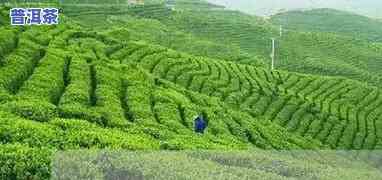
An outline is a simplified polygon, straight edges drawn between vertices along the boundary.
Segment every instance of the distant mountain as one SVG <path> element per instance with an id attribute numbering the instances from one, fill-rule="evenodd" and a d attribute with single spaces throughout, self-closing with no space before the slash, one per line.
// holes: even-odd
<path id="1" fill-rule="evenodd" d="M 380 7 L 382 7 L 382 1 L 378 0 L 320 0 L 271 0 L 273 1 L 265 0 L 208 0 L 209 2 L 225 6 L 229 9 L 233 9 L 248 13 L 253 14 L 260 16 L 267 16 L 272 15 L 279 12 L 279 10 L 313 9 L 322 8 L 329 8 L 348 11 L 363 15 L 370 17 L 375 17 L 382 18 L 382 14 L 380 11 Z"/>
<path id="2" fill-rule="evenodd" d="M 183 11 L 179 9 L 171 14 L 165 16 L 157 14 L 152 17 L 159 21 L 162 27 L 166 27 L 170 33 L 174 29 L 185 34 L 190 34 L 193 38 L 211 42 L 206 45 L 200 46 L 204 43 L 195 43 L 195 41 L 184 41 L 188 38 L 182 38 L 171 36 L 173 42 L 169 47 L 166 39 L 164 42 L 159 42 L 159 44 L 178 50 L 189 53 L 212 57 L 219 57 L 219 59 L 228 59 L 242 63 L 253 63 L 264 62 L 268 65 L 270 61 L 269 55 L 271 50 L 271 38 L 279 36 L 279 28 L 263 18 L 229 10 L 217 11 L 214 10 L 208 11 L 191 10 Z M 350 36 L 345 36 L 337 33 L 296 31 L 289 30 L 283 33 L 282 38 L 277 38 L 276 49 L 276 61 L 275 66 L 279 69 L 296 72 L 329 76 L 340 76 L 368 83 L 377 86 L 381 86 L 382 51 L 380 50 L 376 51 L 378 45 L 372 47 L 369 41 L 356 39 Z M 154 25 L 150 27 L 141 27 L 133 37 L 143 37 L 138 35 L 139 33 L 144 35 L 145 29 L 153 29 L 152 27 L 161 27 L 158 25 Z M 232 48 L 224 48 L 225 50 L 216 50 L 215 46 L 211 46 L 211 43 L 215 44 L 219 44 Z M 241 58 L 240 54 L 247 54 L 243 57 L 253 56 L 255 60 L 251 60 L 248 58 Z M 221 56 L 221 52 L 227 52 L 225 56 Z M 128 29 L 135 25 L 127 25 Z M 164 39 L 159 37 L 153 39 Z M 155 9 L 155 14 L 159 11 Z M 110 25 L 106 27 L 110 30 Z M 143 24 L 147 26 L 148 22 Z M 116 39 L 122 39 L 122 37 Z"/>
<path id="3" fill-rule="evenodd" d="M 312 10 L 298 10 L 285 12 L 274 15 L 271 19 L 273 23 L 278 24 L 282 24 L 285 28 L 294 30 L 314 32 L 327 32 L 338 33 L 342 35 L 346 35 L 369 40 L 372 41 L 382 41 L 382 21 L 380 20 L 374 19 L 348 12 L 331 9 L 314 9 Z"/>

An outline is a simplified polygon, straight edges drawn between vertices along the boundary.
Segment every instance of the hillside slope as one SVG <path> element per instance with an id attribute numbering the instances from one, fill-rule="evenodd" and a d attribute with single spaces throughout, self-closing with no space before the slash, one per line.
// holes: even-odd
<path id="1" fill-rule="evenodd" d="M 289 71 L 328 76 L 340 76 L 369 83 L 371 85 L 380 87 L 382 81 L 380 68 L 382 55 L 382 51 L 376 48 L 366 40 L 357 39 L 339 34 L 320 32 L 310 32 L 286 30 L 283 37 L 279 38 L 279 27 L 261 18 L 244 14 L 240 12 L 213 8 L 197 8 L 197 3 L 193 6 L 172 11 L 161 4 L 153 4 L 153 5 L 133 7 L 128 11 L 124 8 L 112 6 L 106 9 L 102 6 L 90 7 L 95 11 L 89 11 L 86 7 L 79 7 L 67 6 L 65 11 L 71 17 L 84 24 L 101 31 L 108 29 L 111 35 L 122 40 L 139 40 L 157 44 L 180 51 L 201 56 L 205 56 L 248 64 L 267 66 L 270 64 L 271 38 L 276 37 L 276 68 Z M 104 23 L 92 23 L 101 19 Z M 86 14 L 82 12 L 87 9 Z"/>
<path id="2" fill-rule="evenodd" d="M 263 59 L 252 55 L 240 49 L 240 47 L 234 44 L 216 42 L 205 38 L 196 36 L 179 29 L 174 28 L 163 23 L 154 18 L 165 17 L 169 17 L 173 12 L 161 4 L 155 4 L 153 5 L 149 5 L 132 7 L 124 6 L 125 8 L 123 8 L 112 6 L 106 8 L 103 6 L 97 6 L 91 7 L 91 11 L 84 11 L 87 7 L 71 5 L 64 5 L 63 7 L 66 15 L 79 22 L 84 26 L 90 28 L 94 31 L 107 31 L 109 36 L 125 41 L 143 41 L 149 43 L 158 44 L 173 49 L 195 55 L 223 59 L 229 61 L 236 61 L 249 62 L 258 65 L 264 65 Z M 125 11 L 127 7 L 129 10 Z"/>
<path id="3" fill-rule="evenodd" d="M 351 36 L 358 38 L 364 39 L 375 42 L 382 42 L 382 22 L 378 20 L 348 12 L 331 9 L 312 9 L 314 10 L 296 11 L 291 11 L 277 14 L 271 17 L 271 21 L 276 24 L 282 24 L 285 28 L 293 30 L 313 32 L 328 32 Z"/>

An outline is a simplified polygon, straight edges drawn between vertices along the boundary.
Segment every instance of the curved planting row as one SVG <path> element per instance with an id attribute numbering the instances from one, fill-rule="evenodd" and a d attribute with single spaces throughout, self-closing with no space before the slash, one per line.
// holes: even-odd
<path id="1" fill-rule="evenodd" d="M 5 60 L 6 56 L 14 50 L 15 50 L 18 45 L 19 35 L 19 30 L 17 29 L 12 29 L 0 28 L 0 67 L 2 66 L 6 63 Z"/>
<path id="2" fill-rule="evenodd" d="M 267 124 L 262 120 L 258 120 L 245 113 L 238 111 L 231 111 L 229 107 L 225 107 L 220 101 L 201 94 L 186 90 L 180 86 L 175 85 L 169 82 L 158 79 L 152 78 L 143 71 L 132 77 L 129 74 L 127 80 L 128 104 L 130 111 L 134 117 L 135 121 L 139 124 L 143 123 L 147 127 L 160 125 L 171 131 L 164 135 L 160 133 L 158 135 L 159 138 L 174 133 L 179 135 L 192 135 L 192 119 L 199 113 L 203 113 L 207 117 L 209 126 L 207 132 L 207 136 L 217 136 L 216 140 L 220 139 L 220 143 L 227 143 L 232 140 L 234 142 L 239 141 L 248 142 L 256 146 L 266 148 L 279 148 L 277 149 L 287 148 L 312 147 L 314 143 L 309 145 L 304 142 L 300 142 L 291 139 L 277 140 L 279 143 L 271 142 L 276 140 L 272 137 L 271 133 L 279 134 L 274 132 L 276 129 L 281 130 L 277 125 Z M 131 69 L 140 68 L 132 66 Z"/>
<path id="3" fill-rule="evenodd" d="M 113 59 L 109 59 L 103 50 L 107 46 L 92 37 L 76 37 L 68 40 L 68 35 L 64 33 L 62 41 L 60 37 L 50 43 L 45 56 L 22 86 L 16 95 L 21 101 L 11 102 L 11 109 L 22 111 L 16 113 L 30 119 L 41 121 L 50 121 L 57 117 L 68 119 L 84 119 L 108 127 L 118 127 L 125 130 L 146 127 L 142 131 L 165 142 L 162 148 L 184 148 L 196 146 L 205 146 L 206 148 L 221 147 L 231 144 L 240 148 L 246 147 L 246 141 L 258 147 L 283 149 L 284 148 L 314 147 L 318 145 L 309 145 L 304 142 L 298 142 L 297 138 L 293 140 L 281 139 L 277 141 L 286 142 L 279 144 L 275 142 L 271 143 L 273 137 L 265 131 L 254 128 L 255 124 L 242 122 L 228 112 L 220 112 L 220 102 L 211 109 L 209 105 L 205 105 L 203 109 L 198 108 L 191 100 L 173 89 L 170 93 L 167 86 L 163 87 L 154 80 L 148 81 L 153 83 L 150 88 L 144 89 L 151 95 L 145 95 L 143 90 L 134 90 L 142 81 L 134 83 L 128 75 L 140 69 L 133 66 L 126 67 Z M 193 119 L 199 112 L 204 112 L 209 119 L 210 127 L 208 138 L 197 138 L 193 133 Z M 212 73 L 212 66 L 206 62 L 197 63 L 196 70 L 205 67 L 204 72 L 193 74 L 203 77 Z M 132 62 L 137 58 L 144 56 L 154 56 L 162 51 L 154 51 L 130 57 L 125 60 Z M 51 50 L 61 42 L 67 46 L 60 51 Z M 135 99 L 144 96 L 147 100 L 147 104 L 144 108 L 139 106 L 146 105 L 142 99 L 135 104 Z M 186 141 L 187 137 L 193 139 L 197 139 L 196 144 L 190 144 Z M 228 72 L 229 68 L 219 65 L 221 69 Z M 178 58 L 170 53 L 168 57 L 174 59 Z M 235 77 L 226 77 L 231 81 Z M 37 105 L 37 109 L 28 109 Z M 140 113 L 145 108 L 148 112 Z M 49 74 L 49 76 L 42 76 L 42 74 Z M 221 139 L 215 143 L 214 139 Z M 136 54 L 141 51 L 137 49 Z M 202 97 L 208 100 L 209 97 Z M 218 76 L 223 76 L 224 72 Z M 260 129 L 265 128 L 260 125 Z M 117 52 L 109 57 L 114 56 Z"/>
<path id="4" fill-rule="evenodd" d="M 360 102 L 361 98 L 359 90 L 368 89 L 366 86 L 361 88 L 346 79 L 332 78 L 321 78 L 314 76 L 306 76 L 275 71 L 271 72 L 264 69 L 224 62 L 215 62 L 217 60 L 197 58 L 183 54 L 171 55 L 171 52 L 150 50 L 156 54 L 148 53 L 139 56 L 132 54 L 131 62 L 139 63 L 143 67 L 153 74 L 182 86 L 191 91 L 215 96 L 233 107 L 244 110 L 254 117 L 263 116 L 267 119 L 277 122 L 291 131 L 304 136 L 317 139 L 333 148 L 348 149 L 374 149 L 378 140 L 375 120 L 365 115 L 355 115 L 351 108 L 358 109 L 358 112 L 375 112 L 381 103 L 379 100 L 371 101 L 364 99 L 364 103 Z M 141 57 L 140 61 L 136 61 L 136 57 Z"/>
<path id="5" fill-rule="evenodd" d="M 28 29 L 24 32 L 19 35 L 17 42 L 17 46 L 7 55 L 3 58 L 0 74 L 0 100 L 10 99 L 10 95 L 17 94 L 19 90 L 23 84 L 33 73 L 33 72 L 40 61 L 45 55 L 45 51 L 44 47 L 39 43 L 43 42 L 45 44 L 49 43 L 52 37 L 49 34 L 50 30 L 47 31 L 42 28 L 38 29 Z M 48 34 L 48 35 L 42 37 L 42 34 Z"/>
<path id="6" fill-rule="evenodd" d="M 332 148 L 356 149 L 367 148 L 379 148 L 378 119 L 382 113 L 378 110 L 382 103 L 378 92 L 369 88 L 358 88 L 349 81 L 336 78 L 321 78 L 275 71 L 271 72 L 261 68 L 204 58 L 194 57 L 157 46 L 151 46 L 141 43 L 124 43 L 112 45 L 112 41 L 95 33 L 72 31 L 65 32 L 57 30 L 51 33 L 57 35 L 47 44 L 43 38 L 35 42 L 46 53 L 32 65 L 28 73 L 12 87 L 4 82 L 3 89 L 16 101 L 9 101 L 5 109 L 29 119 L 40 121 L 49 121 L 58 117 L 69 119 L 84 119 L 104 127 L 115 127 L 123 130 L 138 129 L 163 142 L 163 148 L 185 148 L 193 146 L 223 147 L 229 144 L 238 148 L 243 148 L 249 145 L 272 149 L 316 147 L 320 146 L 316 140 Z M 196 137 L 193 133 L 193 118 L 200 113 L 205 114 L 208 120 L 209 128 L 206 138 Z M 187 138 L 198 139 L 196 144 L 190 145 L 185 142 Z M 22 41 L 34 39 L 29 36 L 21 39 L 18 48 L 25 46 Z M 279 132 L 291 134 L 292 139 L 284 139 Z M 315 138 L 313 145 L 307 142 Z M 212 139 L 221 139 L 217 143 Z M 362 94 L 360 89 L 367 89 Z M 285 132 L 283 126 L 290 132 Z M 10 55 L 19 51 L 15 50 Z"/>

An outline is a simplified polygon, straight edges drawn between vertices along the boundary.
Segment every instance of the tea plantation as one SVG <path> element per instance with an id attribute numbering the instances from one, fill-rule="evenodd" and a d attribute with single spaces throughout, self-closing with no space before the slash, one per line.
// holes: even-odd
<path id="1" fill-rule="evenodd" d="M 282 50 L 280 57 L 289 57 L 277 70 L 270 71 L 267 64 L 269 51 L 268 37 L 277 34 L 276 26 L 258 18 L 232 11 L 220 10 L 205 14 L 199 12 L 209 11 L 213 7 L 203 3 L 203 10 L 183 4 L 183 9 L 172 11 L 156 0 L 141 6 L 98 6 L 96 1 L 93 5 L 75 6 L 69 3 L 63 7 L 59 25 L 14 27 L 9 25 L 9 6 L 0 5 L 0 179 L 50 179 L 53 161 L 56 152 L 70 150 L 159 150 L 180 151 L 174 157 L 181 162 L 191 161 L 202 166 L 203 162 L 198 156 L 209 157 L 205 154 L 182 154 L 181 150 L 217 150 L 226 151 L 241 150 L 251 152 L 257 150 L 382 150 L 382 95 L 380 76 L 376 75 L 381 67 L 382 49 L 378 42 L 369 47 L 363 40 L 356 44 L 348 43 L 356 41 L 340 35 L 330 35 L 320 32 L 311 32 L 290 31 L 281 42 L 293 46 Z M 361 161 L 354 166 L 339 170 L 339 174 L 361 177 L 366 173 L 370 178 L 381 176 L 377 169 L 363 169 L 362 173 L 348 174 L 359 170 L 366 162 Z M 256 169 L 262 176 L 250 173 L 248 178 L 265 177 L 272 179 L 300 179 L 317 177 L 292 175 Z M 203 114 L 209 125 L 204 135 L 194 134 L 194 119 L 199 114 Z M 227 164 L 238 168 L 229 168 L 230 174 L 226 179 L 233 179 L 243 173 L 248 173 L 255 167 L 243 167 L 233 164 Z M 211 169 L 228 168 L 220 160 L 220 155 L 210 155 Z M 257 160 L 249 153 L 231 153 L 226 156 L 235 160 L 242 156 Z M 179 166 L 178 171 L 189 175 L 189 166 Z M 335 55 L 330 47 L 332 43 L 340 44 Z M 300 59 L 305 53 L 311 54 L 310 61 Z M 328 177 L 317 175 L 318 179 L 329 179 L 335 176 L 329 173 Z M 309 162 L 321 167 L 320 163 L 312 157 Z M 365 50 L 361 55 L 353 52 L 353 48 Z M 145 164 L 146 171 L 157 164 Z M 163 162 L 171 161 L 171 157 L 164 156 Z M 173 179 L 183 179 L 184 175 L 179 175 Z M 320 48 L 312 46 L 317 41 Z M 329 169 L 318 173 L 333 172 Z M 308 63 L 301 66 L 296 66 L 302 62 Z M 298 161 L 298 166 L 307 162 Z M 298 45 L 294 42 L 305 42 Z"/>

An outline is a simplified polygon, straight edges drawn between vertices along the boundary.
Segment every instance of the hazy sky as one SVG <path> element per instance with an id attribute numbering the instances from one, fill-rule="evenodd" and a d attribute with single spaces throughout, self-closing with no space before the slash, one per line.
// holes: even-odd
<path id="1" fill-rule="evenodd" d="M 249 13 L 259 15 L 268 15 L 276 12 L 281 9 L 288 9 L 315 8 L 332 8 L 350 11 L 369 16 L 374 17 L 382 18 L 382 0 L 207 0 L 210 2 L 222 5 L 224 5 L 229 8 L 243 11 Z"/>

